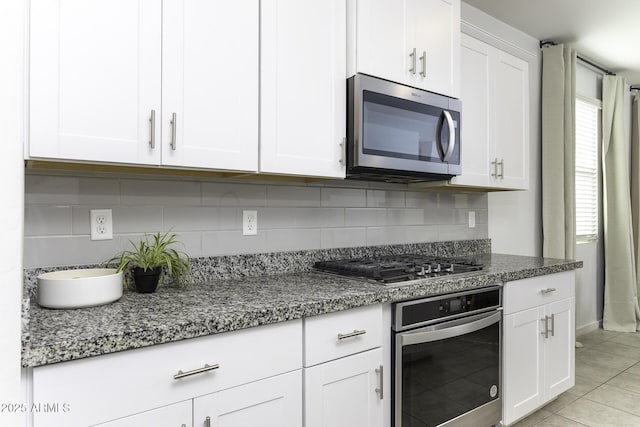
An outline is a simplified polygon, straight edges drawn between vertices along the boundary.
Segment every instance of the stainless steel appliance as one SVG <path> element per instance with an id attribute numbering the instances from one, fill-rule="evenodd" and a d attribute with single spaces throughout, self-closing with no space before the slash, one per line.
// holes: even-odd
<path id="1" fill-rule="evenodd" d="M 418 254 L 399 254 L 364 258 L 346 259 L 315 262 L 315 268 L 325 272 L 365 279 L 387 285 L 398 285 L 409 284 L 416 280 L 433 277 L 479 271 L 484 267 L 479 260 L 472 258 L 452 258 L 429 256 Z"/>
<path id="2" fill-rule="evenodd" d="M 395 427 L 433 426 L 460 427 L 488 427 L 501 425 L 501 349 L 502 313 L 501 286 L 490 287 L 404 302 L 395 304 L 392 337 L 393 389 L 393 419 Z"/>
<path id="3" fill-rule="evenodd" d="M 348 114 L 347 123 L 347 177 L 351 178 L 395 182 L 415 182 L 446 179 L 461 173 L 461 152 L 460 129 L 461 102 L 455 99 L 361 74 L 356 74 L 347 81 Z"/>

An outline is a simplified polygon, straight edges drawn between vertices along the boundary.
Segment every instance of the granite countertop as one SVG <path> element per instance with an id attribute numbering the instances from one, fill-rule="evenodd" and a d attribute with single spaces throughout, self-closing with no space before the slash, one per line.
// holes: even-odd
<path id="1" fill-rule="evenodd" d="M 185 291 L 163 286 L 155 294 L 139 294 L 127 291 L 119 301 L 104 306 L 71 310 L 54 310 L 43 308 L 32 301 L 23 314 L 23 335 L 22 364 L 26 367 L 33 367 L 174 341 L 333 312 L 366 305 L 391 302 L 438 294 L 574 269 L 582 267 L 582 262 L 496 254 L 479 256 L 485 267 L 484 271 L 447 277 L 424 279 L 405 286 L 387 286 L 313 272 L 303 272 L 255 277 L 213 280 Z"/>

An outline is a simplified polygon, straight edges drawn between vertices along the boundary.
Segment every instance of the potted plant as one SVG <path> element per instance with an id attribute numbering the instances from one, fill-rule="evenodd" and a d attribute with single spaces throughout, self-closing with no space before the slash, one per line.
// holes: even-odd
<path id="1" fill-rule="evenodd" d="M 137 293 L 151 293 L 155 291 L 161 279 L 164 272 L 172 278 L 176 286 L 185 288 L 191 285 L 192 278 L 189 260 L 187 255 L 174 249 L 170 246 L 178 242 L 175 234 L 170 234 L 170 230 L 163 234 L 159 232 L 152 235 L 145 234 L 138 244 L 130 241 L 134 249 L 123 251 L 108 262 L 118 261 L 117 271 L 123 271 L 131 269 Z M 125 278 L 125 286 L 129 279 Z"/>

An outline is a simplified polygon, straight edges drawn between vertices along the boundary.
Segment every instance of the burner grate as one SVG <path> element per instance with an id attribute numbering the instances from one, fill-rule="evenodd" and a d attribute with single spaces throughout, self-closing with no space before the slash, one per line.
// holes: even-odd
<path id="1" fill-rule="evenodd" d="M 483 266 L 477 259 L 469 258 L 451 258 L 427 256 L 416 254 L 406 254 L 404 255 L 392 255 L 377 257 L 323 261 L 315 262 L 314 267 L 318 270 L 348 276 L 368 279 L 383 283 L 397 283 L 406 281 L 482 270 Z"/>

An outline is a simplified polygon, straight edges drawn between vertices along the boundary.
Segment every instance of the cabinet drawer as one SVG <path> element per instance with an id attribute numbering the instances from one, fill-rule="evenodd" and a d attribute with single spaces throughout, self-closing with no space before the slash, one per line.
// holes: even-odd
<path id="1" fill-rule="evenodd" d="M 301 368 L 302 364 L 302 320 L 295 320 L 276 324 L 187 340 L 74 361 L 34 368 L 33 373 L 33 402 L 54 402 L 67 403 L 70 409 L 67 413 L 36 413 L 34 427 L 90 425 L 147 410 Z M 180 371 L 187 372 L 203 368 L 207 364 L 219 368 L 177 379 L 173 377 Z"/>
<path id="2" fill-rule="evenodd" d="M 305 338 L 304 343 L 304 366 L 311 366 L 331 360 L 381 346 L 382 342 L 382 306 L 380 304 L 307 318 L 304 321 Z"/>
<path id="3" fill-rule="evenodd" d="M 575 272 L 573 270 L 564 272 L 518 280 L 505 283 L 503 301 L 505 315 L 571 297 L 575 295 Z"/>

